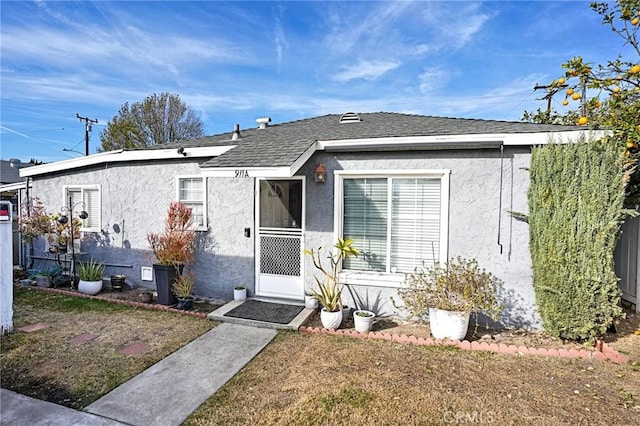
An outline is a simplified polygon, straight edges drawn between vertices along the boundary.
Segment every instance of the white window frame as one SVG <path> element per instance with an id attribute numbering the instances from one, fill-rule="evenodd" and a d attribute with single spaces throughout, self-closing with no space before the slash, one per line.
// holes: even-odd
<path id="1" fill-rule="evenodd" d="M 203 207 L 203 225 L 196 225 L 194 230 L 201 231 L 208 231 L 208 217 L 207 212 L 208 208 L 207 197 L 207 178 L 201 175 L 180 175 L 176 177 L 176 200 L 188 206 L 191 204 L 195 204 L 201 202 Z M 181 199 L 180 195 L 181 189 L 181 181 L 185 179 L 202 179 L 202 201 L 198 200 L 185 200 Z"/>
<path id="2" fill-rule="evenodd" d="M 448 248 L 449 196 L 450 174 L 451 170 L 447 169 L 401 170 L 340 170 L 334 171 L 334 241 L 343 236 L 344 203 L 343 196 L 344 179 L 377 178 L 423 178 L 440 179 L 440 235 L 438 259 L 441 263 L 448 259 Z M 361 285 L 366 286 L 400 288 L 404 286 L 405 273 L 400 273 L 369 271 L 341 270 L 340 275 L 341 282 L 348 285 Z"/>
<path id="3" fill-rule="evenodd" d="M 103 209 L 102 204 L 102 194 L 101 185 L 96 184 L 94 185 L 67 185 L 63 186 L 63 196 L 64 204 L 67 208 L 74 207 L 68 205 L 69 201 L 69 196 L 68 194 L 69 190 L 80 190 L 82 194 L 82 203 L 85 203 L 84 207 L 81 209 L 87 211 L 86 203 L 84 194 L 86 189 L 97 190 L 98 192 L 98 196 L 99 214 L 97 220 L 97 224 L 92 227 L 85 227 L 85 220 L 81 220 L 82 224 L 80 231 L 83 232 L 100 232 L 102 228 L 101 222 Z M 75 213 L 73 217 L 77 217 Z"/>

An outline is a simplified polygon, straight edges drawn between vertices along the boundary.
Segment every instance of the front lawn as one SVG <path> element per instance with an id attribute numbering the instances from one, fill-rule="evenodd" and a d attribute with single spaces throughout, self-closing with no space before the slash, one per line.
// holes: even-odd
<path id="1" fill-rule="evenodd" d="M 640 417 L 640 364 L 617 365 L 607 361 L 593 362 L 534 356 L 523 356 L 461 351 L 448 347 L 407 345 L 377 340 L 365 340 L 316 334 L 288 333 L 280 334 L 267 348 L 203 405 L 187 420 L 186 425 L 274 424 L 315 425 L 495 424 L 550 425 L 560 424 L 621 425 L 638 424 Z"/>
<path id="2" fill-rule="evenodd" d="M 2 387 L 30 396 L 74 408 L 85 406 L 212 328 L 215 324 L 205 320 L 172 313 L 133 308 L 97 300 L 48 293 L 17 285 L 14 289 L 14 329 L 37 323 L 48 323 L 49 327 L 32 333 L 14 332 L 2 338 L 0 357 L 0 383 Z M 139 355 L 126 355 L 119 351 L 134 342 L 148 345 L 148 349 Z M 93 340 L 80 344 L 74 344 L 70 340 L 84 334 L 97 336 Z"/>

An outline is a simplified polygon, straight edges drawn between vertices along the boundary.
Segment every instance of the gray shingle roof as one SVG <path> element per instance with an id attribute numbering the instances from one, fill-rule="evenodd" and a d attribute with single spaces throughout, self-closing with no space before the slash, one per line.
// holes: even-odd
<path id="1" fill-rule="evenodd" d="M 16 163 L 12 168 L 11 161 L 0 160 L 0 184 L 7 184 L 21 182 L 22 180 L 19 174 L 19 169 L 30 166 L 33 164 L 25 163 Z"/>
<path id="2" fill-rule="evenodd" d="M 381 112 L 360 114 L 361 122 L 339 124 L 340 114 L 334 114 L 284 123 L 271 125 L 264 129 L 256 128 L 241 130 L 242 139 L 231 142 L 231 132 L 173 144 L 175 146 L 193 147 L 235 145 L 237 146 L 224 154 L 205 163 L 201 167 L 267 167 L 290 166 L 316 141 L 395 137 L 489 134 L 504 134 L 553 132 L 578 130 L 578 126 L 567 126 L 487 120 L 437 117 Z M 159 147 L 165 148 L 170 146 L 164 145 Z"/>

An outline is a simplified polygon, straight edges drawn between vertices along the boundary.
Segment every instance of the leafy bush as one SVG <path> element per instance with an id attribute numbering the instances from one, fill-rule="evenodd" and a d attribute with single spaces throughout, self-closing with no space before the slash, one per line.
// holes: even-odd
<path id="1" fill-rule="evenodd" d="M 187 273 L 181 275 L 177 277 L 172 285 L 172 290 L 176 297 L 181 298 L 186 298 L 190 296 L 193 290 L 194 285 L 195 281 L 195 277 L 193 273 Z"/>
<path id="2" fill-rule="evenodd" d="M 502 283 L 494 275 L 480 268 L 476 259 L 469 260 L 458 257 L 443 265 L 437 264 L 427 270 L 418 267 L 415 272 L 406 276 L 406 287 L 398 291 L 406 308 L 412 316 L 419 317 L 425 315 L 430 307 L 449 311 L 472 312 L 480 312 L 496 320 L 502 309 L 497 299 L 497 295 Z"/>
<path id="3" fill-rule="evenodd" d="M 537 307 L 545 329 L 556 336 L 578 340 L 592 340 L 604 334 L 615 319 L 621 316 L 620 293 L 614 268 L 614 252 L 625 212 L 623 208 L 626 186 L 632 171 L 625 163 L 623 155 L 615 144 L 596 141 L 585 142 L 584 138 L 576 143 L 560 144 L 552 143 L 532 149 L 531 182 L 528 194 L 529 207 L 530 247 Z"/>

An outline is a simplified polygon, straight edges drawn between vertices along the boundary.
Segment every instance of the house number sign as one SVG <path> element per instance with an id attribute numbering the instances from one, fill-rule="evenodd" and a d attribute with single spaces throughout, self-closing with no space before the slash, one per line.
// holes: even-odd
<path id="1" fill-rule="evenodd" d="M 247 170 L 242 170 L 242 169 L 240 170 L 235 170 L 235 178 L 249 178 L 249 174 Z"/>

